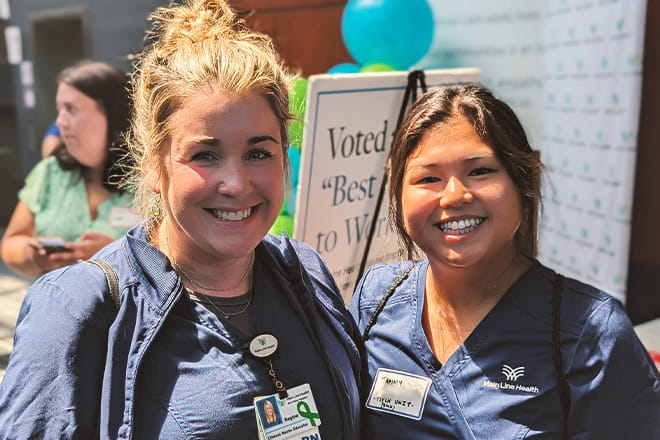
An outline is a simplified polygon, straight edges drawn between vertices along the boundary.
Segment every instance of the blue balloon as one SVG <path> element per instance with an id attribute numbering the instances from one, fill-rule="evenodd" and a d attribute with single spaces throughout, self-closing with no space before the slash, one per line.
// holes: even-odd
<path id="1" fill-rule="evenodd" d="M 297 198 L 300 167 L 300 159 L 301 153 L 295 148 L 289 148 L 288 151 L 289 165 L 290 163 L 289 172 L 289 185 L 286 185 L 285 190 L 285 197 L 282 212 L 283 213 L 293 218 L 295 215 L 295 211 Z"/>
<path id="2" fill-rule="evenodd" d="M 294 148 L 289 148 L 287 152 L 288 157 L 290 166 L 289 173 L 290 171 L 290 179 L 292 183 L 297 185 L 298 181 L 299 172 L 301 155 L 300 151 Z"/>
<path id="3" fill-rule="evenodd" d="M 349 0 L 344 9 L 342 19 L 342 34 L 345 45 L 352 56 L 359 64 L 364 66 L 377 63 L 385 64 L 391 66 L 396 70 L 407 70 L 425 56 L 432 44 L 434 29 L 434 18 L 431 8 L 426 0 Z"/>
<path id="4" fill-rule="evenodd" d="M 352 63 L 340 63 L 330 68 L 327 73 L 334 74 L 340 74 L 359 73 L 361 68 L 359 65 Z"/>

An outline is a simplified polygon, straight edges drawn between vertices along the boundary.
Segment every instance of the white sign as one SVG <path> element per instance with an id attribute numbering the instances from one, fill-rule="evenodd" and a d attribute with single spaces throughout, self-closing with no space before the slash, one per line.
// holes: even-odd
<path id="1" fill-rule="evenodd" d="M 9 26 L 4 29 L 5 34 L 6 48 L 7 52 L 7 56 L 9 64 L 19 64 L 22 60 L 22 52 L 21 31 L 19 27 L 15 26 Z"/>
<path id="2" fill-rule="evenodd" d="M 10 16 L 11 16 L 10 11 L 10 9 L 9 0 L 0 0 L 0 18 L 4 20 L 9 20 Z"/>
<path id="3" fill-rule="evenodd" d="M 20 62 L 19 68 L 21 85 L 26 87 L 30 87 L 34 85 L 34 81 L 33 66 L 32 62 L 28 60 Z"/>
<path id="4" fill-rule="evenodd" d="M 382 72 L 369 74 L 315 75 L 309 78 L 295 222 L 294 237 L 309 244 L 319 252 L 331 271 L 347 302 L 350 298 L 355 284 L 383 177 L 390 145 L 408 80 L 408 72 Z M 386 195 L 380 208 L 366 267 L 378 262 L 393 262 L 401 259 L 395 234 L 387 222 L 388 204 Z M 424 71 L 428 89 L 446 85 L 479 81 L 478 69 L 439 69 Z"/>

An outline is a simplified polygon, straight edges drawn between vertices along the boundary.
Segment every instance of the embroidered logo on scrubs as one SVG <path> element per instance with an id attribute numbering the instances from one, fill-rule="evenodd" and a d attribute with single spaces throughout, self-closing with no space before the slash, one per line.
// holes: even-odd
<path id="1" fill-rule="evenodd" d="M 485 388 L 496 389 L 515 393 L 538 394 L 539 390 L 538 386 L 520 383 L 517 381 L 525 375 L 526 367 L 524 366 L 519 366 L 514 368 L 506 364 L 502 364 L 501 373 L 506 379 L 503 381 L 497 381 L 488 379 L 484 379 L 482 386 Z"/>
<path id="2" fill-rule="evenodd" d="M 506 364 L 502 364 L 502 373 L 506 378 L 508 380 L 512 381 L 516 381 L 525 374 L 525 368 L 524 366 L 513 368 Z"/>

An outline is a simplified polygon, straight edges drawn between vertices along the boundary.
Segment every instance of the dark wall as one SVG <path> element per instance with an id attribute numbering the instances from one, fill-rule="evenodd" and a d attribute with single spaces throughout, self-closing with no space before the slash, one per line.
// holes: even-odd
<path id="1" fill-rule="evenodd" d="M 55 77 L 60 70 L 78 59 L 87 58 L 105 61 L 127 70 L 131 67 L 130 55 L 140 51 L 148 24 L 146 17 L 152 10 L 169 2 L 164 0 L 14 0 L 10 2 L 11 16 L 8 24 L 20 27 L 22 33 L 23 59 L 32 62 L 35 80 L 34 89 L 37 100 L 35 109 L 25 108 L 22 97 L 25 87 L 20 83 L 19 66 L 11 66 L 13 73 L 13 86 L 17 126 L 18 146 L 21 170 L 24 176 L 40 158 L 40 140 L 55 115 L 54 104 Z"/>
<path id="2" fill-rule="evenodd" d="M 660 77 L 660 2 L 650 0 L 647 4 L 647 16 L 645 28 L 643 78 L 640 121 L 631 231 L 631 243 L 628 280 L 627 310 L 634 323 L 643 322 L 660 316 L 660 289 L 658 279 L 660 272 L 660 204 L 658 169 L 660 165 L 660 88 L 655 83 Z"/>

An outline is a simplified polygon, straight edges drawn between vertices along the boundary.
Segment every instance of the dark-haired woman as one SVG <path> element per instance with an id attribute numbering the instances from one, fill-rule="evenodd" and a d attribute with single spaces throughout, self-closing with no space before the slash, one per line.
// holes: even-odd
<path id="1" fill-rule="evenodd" d="M 660 439 L 660 384 L 658 373 L 637 337 L 620 303 L 602 291 L 556 273 L 535 260 L 541 167 L 538 152 L 531 148 L 522 127 L 510 108 L 482 87 L 472 85 L 441 89 L 427 94 L 415 104 L 395 136 L 390 157 L 390 217 L 412 261 L 372 267 L 360 281 L 350 306 L 365 341 L 369 380 L 365 382 L 366 408 L 363 418 L 364 439 L 612 439 Z M 423 260 L 413 260 L 417 249 L 423 251 Z"/>
<path id="2" fill-rule="evenodd" d="M 62 71 L 59 76 L 56 100 L 58 112 L 57 123 L 63 143 L 54 153 L 37 164 L 27 177 L 25 185 L 19 192 L 19 201 L 7 227 L 2 243 L 2 257 L 5 263 L 16 272 L 29 277 L 35 277 L 47 271 L 73 263 L 81 259 L 87 259 L 102 247 L 121 236 L 136 223 L 137 217 L 131 208 L 132 197 L 117 186 L 122 171 L 114 165 L 127 151 L 121 140 L 122 132 L 128 127 L 129 105 L 126 73 L 103 62 L 83 61 Z M 61 246 L 50 246 L 46 240 L 60 242 Z"/>

